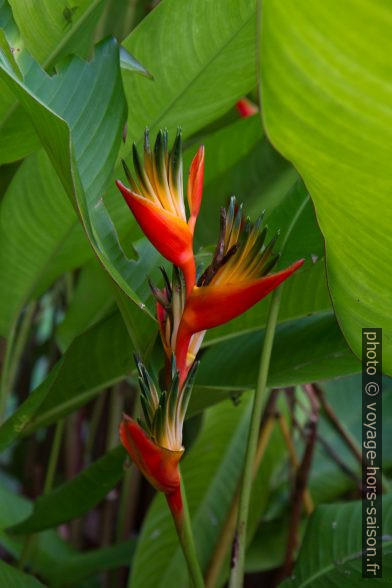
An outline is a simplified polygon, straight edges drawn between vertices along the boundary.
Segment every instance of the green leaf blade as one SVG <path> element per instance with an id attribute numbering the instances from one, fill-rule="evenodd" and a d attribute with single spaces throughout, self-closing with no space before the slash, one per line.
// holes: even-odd
<path id="1" fill-rule="evenodd" d="M 264 119 L 269 136 L 282 154 L 294 163 L 304 180 L 315 203 L 318 220 L 326 241 L 328 280 L 332 298 L 340 325 L 350 345 L 357 355 L 361 356 L 361 328 L 380 326 L 384 329 L 384 370 L 390 374 L 392 369 L 392 321 L 390 311 L 392 300 L 390 225 L 392 221 L 390 202 L 392 179 L 390 168 L 392 133 L 392 95 L 390 85 L 390 55 L 392 44 L 389 29 L 392 16 L 382 0 L 370 3 L 336 2 L 328 5 L 302 1 L 295 3 L 272 0 L 265 4 L 263 11 L 262 54 L 262 86 Z"/>

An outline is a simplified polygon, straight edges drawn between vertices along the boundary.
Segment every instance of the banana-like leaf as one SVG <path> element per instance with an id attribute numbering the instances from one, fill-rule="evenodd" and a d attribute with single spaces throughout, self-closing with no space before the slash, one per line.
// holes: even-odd
<path id="1" fill-rule="evenodd" d="M 28 51 L 45 68 L 50 68 L 68 53 L 75 53 L 86 57 L 92 45 L 92 39 L 95 25 L 105 4 L 105 0 L 81 0 L 76 3 L 56 2 L 49 0 L 38 0 L 33 3 L 22 0 L 0 0 L 0 28 L 4 30 L 25 74 L 29 66 Z M 0 81 L 0 125 L 2 129 L 0 143 L 0 162 L 5 163 L 21 159 L 40 147 L 39 137 L 26 114 L 9 91 L 7 85 Z M 19 57 L 18 53 L 23 54 L 23 58 Z"/>
<path id="2" fill-rule="evenodd" d="M 392 49 L 390 30 L 392 11 L 384 1 L 363 2 L 334 0 L 324 3 L 313 0 L 268 0 L 263 4 L 261 62 L 263 110 L 266 129 L 272 141 L 279 151 L 295 165 L 305 182 L 314 202 L 319 223 L 326 241 L 327 271 L 329 286 L 338 320 L 350 346 L 361 357 L 362 327 L 383 327 L 384 372 L 392 374 L 392 279 L 391 275 L 392 253 L 390 230 L 392 219 L 390 200 L 392 189 L 391 157 L 392 131 L 392 97 L 390 89 L 390 56 Z"/>
<path id="3" fill-rule="evenodd" d="M 26 534 L 40 531 L 54 527 L 79 517 L 86 513 L 104 499 L 107 494 L 123 476 L 123 467 L 126 453 L 121 445 L 106 454 L 84 470 L 77 476 L 71 480 L 57 487 L 49 493 L 38 498 L 34 505 L 34 510 L 27 518 L 8 528 L 8 532 L 18 534 Z"/>
<path id="4" fill-rule="evenodd" d="M 80 274 L 64 319 L 56 329 L 56 340 L 63 352 L 68 347 L 75 337 L 79 335 L 111 312 L 115 303 L 113 295 L 113 290 L 111 282 L 101 267 L 97 260 L 93 259 L 81 269 Z"/>
<path id="5" fill-rule="evenodd" d="M 282 588 L 329 588 L 336 585 L 343 588 L 359 588 L 369 581 L 362 579 L 362 535 L 361 531 L 362 511 L 362 504 L 359 500 L 342 504 L 331 504 L 319 506 L 315 511 L 307 527 L 302 547 L 292 577 L 281 584 Z M 377 585 L 389 587 L 392 570 L 392 539 L 388 530 L 384 536 L 381 547 L 383 556 L 383 579 L 377 579 Z M 390 530 L 392 525 L 392 494 L 383 496 L 383 529 Z"/>
<path id="6" fill-rule="evenodd" d="M 210 2 L 206 0 L 191 0 L 187 3 L 180 0 L 165 0 L 158 5 L 123 42 L 123 46 L 142 63 L 154 77 L 154 83 L 139 76 L 124 76 L 124 85 L 130 108 L 128 122 L 128 133 L 132 140 L 141 140 L 145 125 L 149 126 L 153 135 L 160 127 L 165 126 L 171 133 L 181 124 L 186 137 L 226 112 L 238 98 L 250 91 L 256 84 L 255 53 L 255 0 L 227 0 L 223 2 Z"/>
<path id="7" fill-rule="evenodd" d="M 0 292 L 0 332 L 6 334 L 10 325 L 21 309 L 30 299 L 41 294 L 61 274 L 84 262 L 91 256 L 92 252 L 83 234 L 83 230 L 46 153 L 41 148 L 37 153 L 26 159 L 18 169 L 0 205 L 0 274 L 2 278 L 2 286 Z"/>
<path id="8" fill-rule="evenodd" d="M 26 573 L 22 572 L 14 567 L 2 561 L 0 564 L 0 582 L 2 586 L 9 586 L 15 588 L 43 588 L 44 585 L 32 576 Z"/>
<path id="9" fill-rule="evenodd" d="M 121 137 L 126 107 L 122 86 L 119 62 L 119 52 L 117 42 L 109 39 L 99 44 L 96 48 L 94 60 L 87 63 L 75 57 L 64 63 L 60 72 L 50 78 L 35 64 L 33 69 L 34 75 L 29 77 L 29 85 L 21 82 L 7 62 L 1 63 L 0 78 L 7 83 L 28 113 L 59 177 L 81 220 L 86 233 L 96 255 L 110 275 L 134 302 L 144 310 L 145 306 L 130 286 L 136 263 L 125 255 L 111 220 L 103 203 L 101 195 L 115 161 Z"/>
<path id="10" fill-rule="evenodd" d="M 81 0 L 77 2 L 53 2 L 49 0 L 37 0 L 33 3 L 23 0 L 0 0 L 0 29 L 4 30 L 13 49 L 24 54 L 22 59 L 18 58 L 25 73 L 29 63 L 28 54 L 33 56 L 46 70 L 52 71 L 54 65 L 70 54 L 76 54 L 82 57 L 89 57 L 96 32 L 96 26 L 108 0 Z M 4 84 L 0 81 L 0 126 L 2 130 L 0 142 L 0 163 L 6 163 L 21 159 L 40 147 L 40 140 L 26 114 Z M 120 64 L 123 69 L 151 77 L 148 71 L 127 51 L 123 48 L 120 52 Z"/>
<path id="11" fill-rule="evenodd" d="M 33 561 L 35 569 L 51 587 L 56 588 L 78 582 L 78 586 L 86 586 L 79 582 L 89 576 L 93 576 L 105 570 L 113 569 L 130 564 L 135 547 L 135 539 L 124 541 L 108 547 L 90 550 L 84 553 L 79 553 L 71 547 L 71 545 L 60 538 L 56 530 L 49 530 L 35 534 L 35 545 L 27 561 Z M 7 488 L 3 482 L 0 488 L 0 543 L 3 548 L 16 559 L 20 559 L 25 543 L 25 537 L 5 532 L 4 528 L 13 525 L 31 514 L 33 506 L 30 501 Z M 12 582 L 6 583 L 2 581 L 0 586 L 9 587 L 19 584 Z M 114 458 L 113 451 L 110 455 Z M 20 584 L 24 587 L 28 584 Z"/>
<path id="12" fill-rule="evenodd" d="M 77 0 L 77 2 L 53 2 L 49 0 L 35 0 L 33 4 L 27 0 L 8 0 L 12 10 L 13 17 L 22 37 L 24 45 L 30 53 L 32 57 L 46 68 L 56 63 L 63 57 L 71 53 L 77 54 L 83 57 L 87 57 L 92 45 L 92 38 L 95 26 L 105 4 L 105 0 Z"/>
<path id="13" fill-rule="evenodd" d="M 274 387 L 285 387 L 359 372 L 362 364 L 351 351 L 340 331 L 334 315 L 330 312 L 286 322 L 277 326 L 268 379 L 268 385 Z M 238 336 L 208 348 L 203 357 L 198 372 L 196 382 L 197 387 L 218 388 L 230 390 L 253 389 L 256 384 L 258 371 L 260 350 L 264 340 L 264 331 L 260 331 Z M 219 371 L 215 368 L 219 364 Z"/>

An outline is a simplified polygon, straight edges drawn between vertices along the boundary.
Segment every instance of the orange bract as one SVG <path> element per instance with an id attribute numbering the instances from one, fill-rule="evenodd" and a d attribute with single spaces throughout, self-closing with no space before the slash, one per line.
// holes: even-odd
<path id="1" fill-rule="evenodd" d="M 189 363 L 188 351 L 192 340 L 196 334 L 230 321 L 247 310 L 267 295 L 300 267 L 305 260 L 299 260 L 287 268 L 274 274 L 268 274 L 280 257 L 272 253 L 278 234 L 265 246 L 264 243 L 267 232 L 266 227 L 261 231 L 262 216 L 252 225 L 248 219 L 244 221 L 241 207 L 236 206 L 235 198 L 232 198 L 228 210 L 221 210 L 221 229 L 218 244 L 212 262 L 200 278 L 187 298 L 176 338 L 176 352 L 177 364 L 181 375 L 180 384 L 186 376 Z"/>
<path id="2" fill-rule="evenodd" d="M 188 199 L 190 215 L 188 222 L 184 203 L 181 146 L 181 135 L 178 131 L 171 153 L 168 152 L 168 136 L 166 131 L 158 133 L 153 152 L 150 147 L 148 130 L 146 130 L 144 148 L 144 165 L 141 164 L 136 147 L 133 148 L 133 158 L 136 180 L 123 161 L 124 167 L 131 189 L 123 185 L 119 180 L 116 183 L 144 233 L 160 253 L 171 262 L 181 268 L 184 274 L 187 292 L 190 292 L 195 282 L 196 273 L 193 252 L 193 232 L 201 204 L 204 169 L 204 148 L 200 147 L 191 165 L 188 183 Z"/>

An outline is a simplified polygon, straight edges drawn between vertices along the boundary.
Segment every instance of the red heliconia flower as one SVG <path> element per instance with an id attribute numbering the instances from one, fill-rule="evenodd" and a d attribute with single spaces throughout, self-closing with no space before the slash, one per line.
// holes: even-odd
<path id="1" fill-rule="evenodd" d="M 170 450 L 160 446 L 153 442 L 143 429 L 136 421 L 125 415 L 120 425 L 120 438 L 123 445 L 138 468 L 144 475 L 156 490 L 162 491 L 168 495 L 176 494 L 180 486 L 180 477 L 178 465 L 183 453 L 184 449 L 176 451 Z"/>
<path id="2" fill-rule="evenodd" d="M 141 401 L 144 417 L 144 421 L 137 422 L 124 414 L 119 431 L 121 442 L 138 468 L 149 481 L 154 488 L 165 493 L 170 507 L 175 516 L 180 515 L 182 508 L 180 481 L 179 462 L 184 451 L 182 444 L 182 429 L 194 379 L 197 363 L 192 369 L 181 391 L 179 387 L 179 373 L 176 369 L 175 359 L 173 355 L 171 381 L 168 391 L 159 392 L 155 383 L 138 357 L 136 357 L 141 393 Z"/>
<path id="3" fill-rule="evenodd" d="M 267 229 L 260 231 L 262 216 L 252 225 L 249 221 L 243 222 L 242 207 L 237 208 L 234 196 L 227 210 L 221 209 L 221 229 L 220 238 L 211 264 L 201 277 L 187 298 L 176 338 L 176 353 L 177 365 L 180 372 L 180 383 L 185 380 L 187 372 L 191 365 L 188 353 L 190 342 L 196 334 L 225 323 L 243 313 L 267 295 L 291 275 L 304 263 L 303 258 L 283 270 L 273 274 L 269 273 L 279 258 L 279 255 L 273 255 L 273 248 L 278 237 L 278 232 L 268 244 L 264 246 Z"/>
<path id="4" fill-rule="evenodd" d="M 258 113 L 258 106 L 248 99 L 248 98 L 245 97 L 236 102 L 236 107 L 239 113 L 242 118 L 246 118 L 255 114 Z"/>
<path id="5" fill-rule="evenodd" d="M 157 136 L 153 152 L 150 147 L 148 130 L 146 130 L 144 145 L 144 166 L 142 166 L 135 144 L 133 148 L 133 158 L 136 180 L 134 180 L 126 164 L 122 162 L 131 188 L 131 190 L 118 181 L 116 183 L 141 228 L 149 240 L 163 256 L 182 270 L 185 278 L 187 293 L 191 291 L 195 283 L 196 272 L 193 251 L 193 236 L 196 220 L 200 210 L 204 173 L 204 146 L 200 147 L 194 158 L 190 169 L 187 192 L 189 215 L 188 221 L 184 203 L 181 134 L 178 130 L 172 151 L 168 154 L 168 131 L 160 131 Z"/>

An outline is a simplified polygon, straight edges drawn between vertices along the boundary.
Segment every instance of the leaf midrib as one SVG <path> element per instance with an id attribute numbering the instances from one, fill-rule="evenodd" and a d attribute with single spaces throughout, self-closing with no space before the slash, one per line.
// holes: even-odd
<path id="1" fill-rule="evenodd" d="M 167 113 L 171 111 L 175 103 L 181 99 L 192 86 L 195 82 L 205 71 L 212 64 L 240 33 L 255 15 L 255 9 L 236 31 L 222 44 L 217 52 L 213 54 L 199 71 L 192 77 L 175 97 L 170 102 L 167 106 L 154 122 L 150 129 L 155 129 L 164 118 Z M 143 142 L 142 138 L 136 143 L 139 145 Z"/>
<path id="2" fill-rule="evenodd" d="M 93 0 L 89 7 L 83 12 L 79 19 L 75 22 L 75 26 L 71 27 L 68 33 L 62 37 L 60 43 L 56 47 L 46 59 L 42 65 L 43 68 L 45 69 L 51 66 L 56 58 L 56 57 L 66 45 L 73 36 L 78 33 L 79 29 L 83 26 L 85 22 L 88 18 L 99 5 L 105 1 L 103 0 Z"/>

